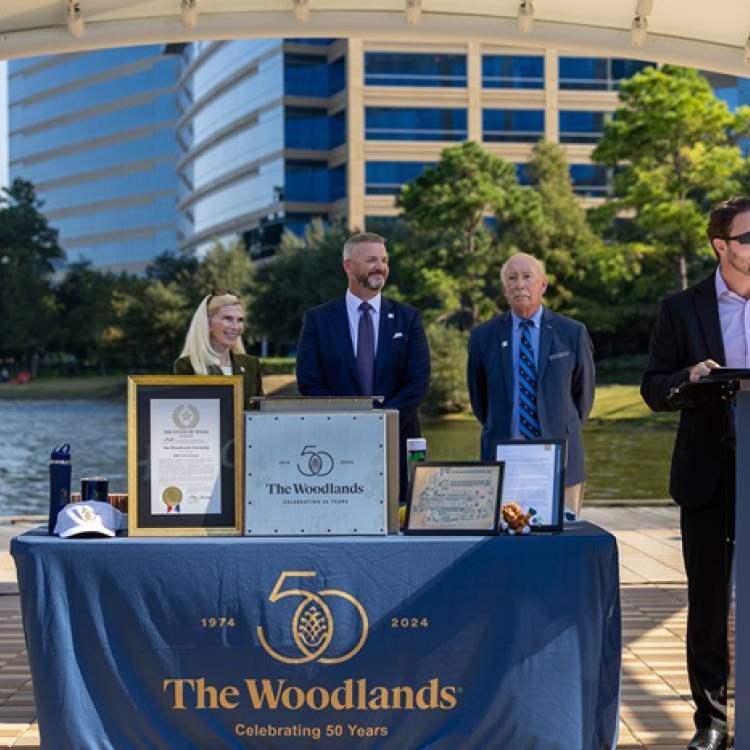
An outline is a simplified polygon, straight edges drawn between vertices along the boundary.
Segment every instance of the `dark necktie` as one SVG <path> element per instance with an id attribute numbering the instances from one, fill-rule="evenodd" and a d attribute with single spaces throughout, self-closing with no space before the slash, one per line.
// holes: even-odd
<path id="1" fill-rule="evenodd" d="M 373 396 L 373 381 L 375 352 L 373 323 L 370 312 L 373 308 L 369 303 L 363 301 L 359 306 L 360 314 L 358 328 L 356 360 L 361 392 L 365 396 Z"/>
<path id="2" fill-rule="evenodd" d="M 531 343 L 530 328 L 534 323 L 530 320 L 524 320 L 520 322 L 521 332 L 519 354 L 518 382 L 519 386 L 519 429 L 523 439 L 531 439 L 538 438 L 541 434 L 537 408 L 537 384 L 536 367 L 534 361 L 534 355 Z"/>

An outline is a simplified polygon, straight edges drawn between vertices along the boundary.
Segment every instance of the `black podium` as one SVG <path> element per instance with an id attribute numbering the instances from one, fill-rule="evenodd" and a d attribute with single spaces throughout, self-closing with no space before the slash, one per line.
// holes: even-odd
<path id="1" fill-rule="evenodd" d="M 727 433 L 733 429 L 735 440 L 735 536 L 728 635 L 729 639 L 730 671 L 728 690 L 728 733 L 735 738 L 734 748 L 750 748 L 750 684 L 750 550 L 748 546 L 750 542 L 750 369 L 721 367 L 696 383 L 684 383 L 670 393 L 669 398 L 674 408 L 694 408 L 701 399 L 720 395 L 726 406 Z"/>
<path id="2" fill-rule="evenodd" d="M 750 681 L 750 547 L 750 442 L 750 369 L 719 368 L 696 384 L 688 384 L 682 389 L 688 399 L 704 390 L 720 389 L 727 404 L 727 418 L 734 421 L 736 459 L 735 490 L 735 544 L 733 562 L 733 583 L 732 598 L 734 613 L 730 612 L 729 639 L 734 632 L 734 644 L 730 643 L 730 656 L 734 652 L 734 663 L 731 667 L 730 684 L 734 676 L 734 711 L 731 710 L 731 688 L 729 692 L 729 736 L 734 718 L 735 748 L 750 747 Z"/>
<path id="3" fill-rule="evenodd" d="M 735 634 L 735 748 L 750 747 L 750 546 L 750 456 L 750 371 L 744 370 L 734 382 L 736 449 L 736 517 L 734 570 Z"/>

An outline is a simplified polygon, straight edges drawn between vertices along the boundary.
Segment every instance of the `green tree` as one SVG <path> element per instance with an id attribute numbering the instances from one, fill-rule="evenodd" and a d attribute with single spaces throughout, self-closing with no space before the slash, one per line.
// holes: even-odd
<path id="1" fill-rule="evenodd" d="M 403 187 L 397 201 L 403 217 L 416 231 L 417 252 L 412 248 L 395 252 L 404 263 L 408 276 L 425 283 L 441 300 L 437 319 L 466 328 L 496 312 L 499 290 L 499 265 L 516 248 L 534 246 L 544 223 L 541 204 L 535 192 L 518 185 L 514 166 L 484 150 L 473 141 L 443 150 L 439 163 Z M 398 287 L 404 291 L 401 280 Z"/>
<path id="2" fill-rule="evenodd" d="M 232 288 L 249 306 L 248 323 L 253 323 L 251 300 L 252 262 L 240 241 L 225 246 L 217 241 L 202 260 L 195 260 L 191 256 L 168 253 L 158 257 L 148 268 L 144 277 L 129 277 L 120 279 L 112 295 L 113 319 L 103 332 L 103 346 L 109 359 L 118 361 L 129 367 L 139 369 L 146 368 L 169 372 L 172 363 L 180 354 L 192 315 L 203 297 L 217 288 Z"/>
<path id="3" fill-rule="evenodd" d="M 342 266 L 342 248 L 350 233 L 341 225 L 335 225 L 328 229 L 318 220 L 310 223 L 303 238 L 285 232 L 279 249 L 275 255 L 257 267 L 254 277 L 252 296 L 253 302 L 249 317 L 259 332 L 281 347 L 293 347 L 299 336 L 300 325 L 304 311 L 310 307 L 326 302 L 344 293 L 347 283 Z"/>
<path id="4" fill-rule="evenodd" d="M 193 252 L 187 252 L 165 251 L 151 261 L 145 271 L 146 277 L 151 280 L 160 281 L 166 284 L 196 273 L 201 264 Z"/>
<path id="5" fill-rule="evenodd" d="M 89 262 L 78 262 L 69 265 L 65 274 L 54 290 L 58 315 L 58 331 L 56 339 L 56 346 L 60 351 L 73 355 L 79 363 L 96 360 L 103 369 L 106 362 L 104 355 L 105 349 L 105 333 L 115 322 L 115 312 L 112 305 L 112 298 L 115 290 L 124 284 L 125 279 L 114 274 L 99 271 L 92 269 Z"/>
<path id="6" fill-rule="evenodd" d="M 58 243 L 58 232 L 49 226 L 41 211 L 42 203 L 37 198 L 32 183 L 17 177 L 9 188 L 4 188 L 0 197 L 0 311 L 0 354 L 18 358 L 35 372 L 38 357 L 53 343 L 56 329 L 56 314 L 54 297 L 51 287 L 51 279 L 57 264 L 64 259 L 64 253 Z"/>
<path id="7" fill-rule="evenodd" d="M 550 282 L 545 301 L 551 308 L 584 321 L 593 333 L 613 333 L 632 324 L 634 315 L 640 315 L 641 305 L 636 305 L 631 310 L 629 297 L 620 293 L 639 274 L 641 256 L 637 248 L 618 242 L 605 243 L 588 222 L 585 208 L 574 191 L 565 154 L 558 145 L 541 141 L 534 147 L 528 167 L 531 185 L 539 195 L 545 219 L 544 228 L 538 239 L 538 256 L 544 260 Z"/>
<path id="8" fill-rule="evenodd" d="M 700 267 L 711 254 L 705 235 L 707 209 L 712 202 L 733 195 L 739 188 L 743 160 L 735 141 L 748 130 L 748 114 L 743 108 L 734 116 L 724 102 L 717 99 L 706 79 L 694 70 L 665 65 L 662 69 L 648 68 L 621 85 L 619 106 L 612 119 L 605 123 L 604 135 L 592 155 L 595 160 L 619 171 L 614 180 L 615 199 L 600 212 L 599 222 L 611 223 L 616 216 L 631 212 L 633 216 L 629 239 L 651 245 L 657 252 L 652 258 L 657 274 L 659 261 L 666 262 L 680 288 L 687 287 L 689 268 Z"/>
<path id="9" fill-rule="evenodd" d="M 468 339 L 468 333 L 433 322 L 426 329 L 429 343 L 432 372 L 429 391 L 422 408 L 425 412 L 436 414 L 460 412 L 468 406 L 469 401 L 466 378 Z"/>
<path id="10" fill-rule="evenodd" d="M 168 372 L 173 361 L 179 356 L 190 319 L 193 311 L 176 283 L 165 284 L 161 281 L 151 281 L 142 277 L 130 277 L 114 291 L 112 301 L 114 321 L 104 332 L 104 345 L 110 358 L 123 364 L 130 369 L 147 369 Z"/>

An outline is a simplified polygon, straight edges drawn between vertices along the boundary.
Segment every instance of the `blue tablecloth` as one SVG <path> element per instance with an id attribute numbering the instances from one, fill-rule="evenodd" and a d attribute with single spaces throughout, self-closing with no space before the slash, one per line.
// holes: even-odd
<path id="1" fill-rule="evenodd" d="M 618 708 L 621 642 L 617 550 L 613 536 L 582 522 L 558 535 L 525 537 L 433 537 L 254 539 L 56 539 L 38 530 L 12 541 L 42 741 L 45 750 L 159 750 L 243 748 L 392 748 L 398 750 L 600 750 L 614 746 Z"/>

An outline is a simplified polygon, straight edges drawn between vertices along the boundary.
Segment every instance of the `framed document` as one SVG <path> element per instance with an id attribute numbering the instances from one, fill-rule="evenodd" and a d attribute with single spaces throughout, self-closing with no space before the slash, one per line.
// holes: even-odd
<path id="1" fill-rule="evenodd" d="M 130 535 L 181 536 L 238 535 L 242 533 L 242 376 L 130 376 L 128 380 L 128 526 Z"/>
<path id="2" fill-rule="evenodd" d="M 502 505 L 512 502 L 518 504 L 525 513 L 534 512 L 531 530 L 542 531 L 561 531 L 563 526 L 563 514 L 566 440 L 511 440 L 499 441 L 496 445 L 496 460 L 504 463 L 504 478 L 502 494 Z"/>
<path id="3" fill-rule="evenodd" d="M 404 533 L 409 534 L 496 534 L 498 530 L 498 514 L 503 481 L 503 465 L 499 463 L 465 462 L 424 462 L 416 465 L 411 483 Z"/>

